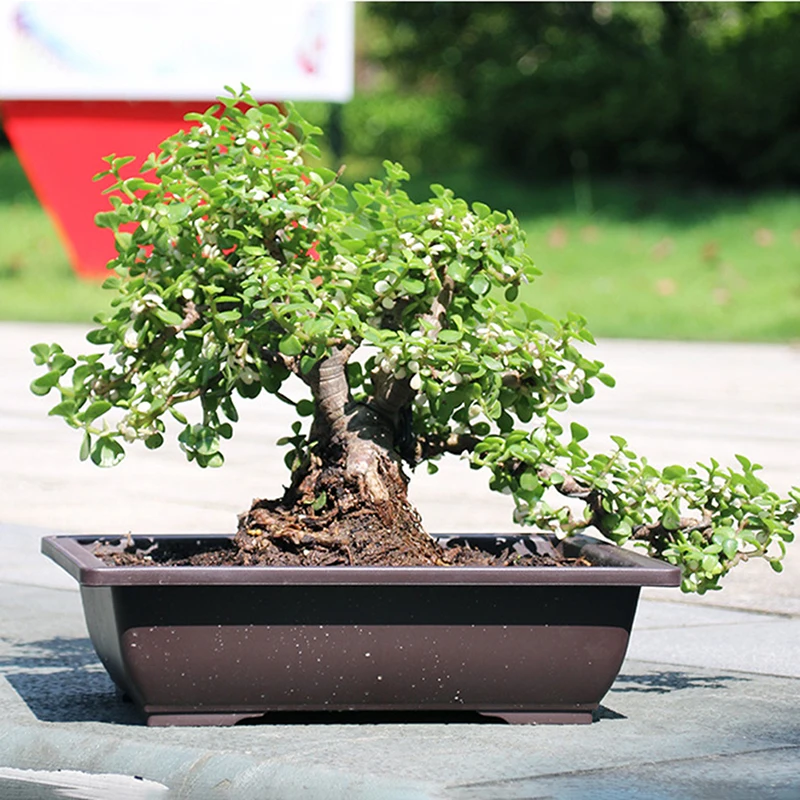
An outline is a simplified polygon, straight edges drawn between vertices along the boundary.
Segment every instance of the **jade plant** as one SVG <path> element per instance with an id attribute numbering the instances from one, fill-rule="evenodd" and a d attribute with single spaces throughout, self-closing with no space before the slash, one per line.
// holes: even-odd
<path id="1" fill-rule="evenodd" d="M 117 253 L 105 284 L 116 296 L 87 339 L 105 350 L 73 358 L 55 344 L 33 346 L 35 361 L 47 369 L 31 386 L 41 396 L 55 389 L 61 398 L 51 412 L 81 432 L 80 457 L 103 467 L 115 466 L 133 441 L 157 450 L 173 431 L 187 458 L 202 467 L 222 466 L 224 443 L 233 435 L 239 401 L 265 394 L 292 406 L 298 418 L 283 441 L 291 480 L 281 500 L 257 501 L 241 518 L 239 535 L 253 548 L 278 548 L 301 557 L 311 549 L 327 550 L 330 563 L 358 563 L 361 556 L 399 540 L 425 564 L 446 561 L 407 498 L 407 472 L 456 453 L 487 473 L 491 489 L 511 495 L 515 522 L 566 536 L 592 527 L 618 544 L 632 543 L 682 568 L 684 591 L 712 590 L 734 565 L 755 557 L 766 558 L 777 572 L 800 510 L 800 489 L 781 499 L 758 476 L 759 466 L 740 456 L 735 470 L 710 459 L 706 465 L 655 467 L 615 436 L 607 453 L 586 450 L 587 429 L 578 423 L 561 424 L 560 413 L 593 397 L 597 383 L 614 385 L 602 364 L 583 353 L 594 342 L 583 318 L 574 313 L 559 322 L 518 299 L 519 288 L 537 275 L 517 219 L 478 202 L 469 204 L 438 184 L 431 187 L 432 199 L 417 204 L 401 187 L 408 176 L 399 164 L 386 162 L 384 175 L 348 189 L 337 173 L 319 165 L 318 130 L 293 109 L 257 104 L 244 86 L 205 112 L 186 116 L 195 125 L 168 138 L 132 178 L 121 175 L 130 158 L 109 156 L 103 173 L 112 208 L 97 216 L 97 224 L 113 231 Z"/>

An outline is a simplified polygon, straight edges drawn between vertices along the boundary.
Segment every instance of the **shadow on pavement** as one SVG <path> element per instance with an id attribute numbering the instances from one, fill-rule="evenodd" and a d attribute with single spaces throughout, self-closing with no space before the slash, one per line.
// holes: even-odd
<path id="1" fill-rule="evenodd" d="M 622 693 L 627 692 L 650 693 L 666 694 L 675 691 L 690 689 L 722 689 L 732 682 L 746 681 L 750 679 L 742 676 L 720 675 L 699 675 L 677 670 L 669 671 L 662 670 L 645 674 L 623 675 L 618 676 L 612 688 L 614 692 Z"/>
<path id="2" fill-rule="evenodd" d="M 0 658 L 0 673 L 20 696 L 38 720 L 48 722 L 101 722 L 121 724 L 143 724 L 134 709 L 121 701 L 119 692 L 98 660 L 90 640 L 86 638 L 58 638 L 28 642 L 2 641 L 4 651 Z"/>

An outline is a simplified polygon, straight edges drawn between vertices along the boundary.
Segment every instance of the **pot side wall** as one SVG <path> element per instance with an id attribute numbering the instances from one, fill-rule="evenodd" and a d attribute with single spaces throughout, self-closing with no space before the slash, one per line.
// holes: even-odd
<path id="1" fill-rule="evenodd" d="M 149 715 L 180 715 L 171 721 L 191 724 L 193 715 L 233 713 L 242 717 L 284 710 L 470 710 L 501 713 L 582 712 L 587 722 L 615 678 L 624 659 L 640 589 L 632 586 L 475 586 L 270 585 L 264 586 L 153 586 L 81 587 L 90 638 L 112 678 Z"/>

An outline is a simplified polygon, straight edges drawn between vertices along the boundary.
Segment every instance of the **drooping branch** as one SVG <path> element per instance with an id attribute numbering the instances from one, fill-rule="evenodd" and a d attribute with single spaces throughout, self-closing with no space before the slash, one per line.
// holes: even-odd
<path id="1" fill-rule="evenodd" d="M 666 528 L 661 522 L 639 525 L 634 528 L 631 538 L 636 540 L 652 542 L 666 538 L 677 530 L 686 533 L 699 532 L 705 534 L 713 528 L 710 512 L 704 511 L 702 519 L 686 517 L 679 517 L 677 528 L 673 529 Z"/>
<path id="2" fill-rule="evenodd" d="M 586 527 L 593 526 L 602 530 L 603 520 L 611 515 L 603 508 L 601 491 L 587 486 L 574 478 L 550 466 L 541 468 L 536 472 L 540 480 L 554 486 L 559 493 L 568 498 L 579 499 L 587 503 L 591 511 L 591 515 L 585 523 Z M 704 511 L 702 519 L 687 517 L 680 517 L 675 528 L 666 528 L 662 522 L 640 524 L 634 527 L 631 538 L 642 541 L 653 541 L 662 540 L 679 530 L 685 533 L 698 532 L 707 533 L 712 527 L 710 512 Z M 564 480 L 553 483 L 552 478 L 557 472 Z"/>
<path id="3" fill-rule="evenodd" d="M 567 475 L 553 467 L 545 466 L 537 469 L 537 476 L 544 482 L 555 486 L 558 491 L 563 495 L 572 498 L 584 500 L 591 505 L 594 498 L 598 492 L 583 484 L 572 477 Z M 552 481 L 554 474 L 559 474 L 564 479 L 559 483 Z"/>

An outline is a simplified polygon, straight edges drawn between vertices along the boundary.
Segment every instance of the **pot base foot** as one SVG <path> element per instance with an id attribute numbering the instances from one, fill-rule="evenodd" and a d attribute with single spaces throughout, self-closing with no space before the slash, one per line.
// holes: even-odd
<path id="1" fill-rule="evenodd" d="M 194 726 L 232 726 L 243 720 L 260 716 L 259 714 L 247 713 L 188 713 L 186 714 L 151 714 L 147 716 L 146 723 L 147 727 Z"/>
<path id="2" fill-rule="evenodd" d="M 590 724 L 593 720 L 592 710 L 574 711 L 506 712 L 502 711 L 459 712 L 429 712 L 411 711 L 398 717 L 397 712 L 370 711 L 366 712 L 306 712 L 299 710 L 295 712 L 249 713 L 156 713 L 147 715 L 146 722 L 148 727 L 189 726 L 232 726 L 242 722 L 286 724 L 296 723 L 311 724 L 368 722 L 372 724 L 406 722 L 410 723 L 419 722 L 483 722 L 501 721 L 511 725 L 560 724 Z"/>
<path id="3" fill-rule="evenodd" d="M 502 719 L 509 724 L 591 724 L 593 720 L 593 713 L 590 709 L 583 711 L 558 711 L 522 712 L 484 711 L 480 712 L 482 716 Z"/>

